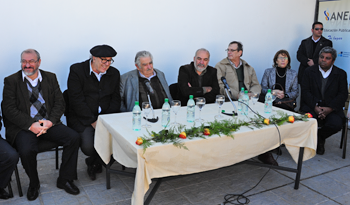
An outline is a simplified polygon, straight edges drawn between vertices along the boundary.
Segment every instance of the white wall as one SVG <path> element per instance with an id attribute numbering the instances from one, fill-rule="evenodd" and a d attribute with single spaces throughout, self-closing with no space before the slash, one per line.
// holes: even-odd
<path id="1" fill-rule="evenodd" d="M 211 53 L 210 65 L 213 66 L 227 55 L 225 51 L 229 42 L 235 40 L 242 41 L 244 48 L 243 58 L 254 67 L 260 81 L 265 69 L 271 67 L 274 54 L 280 49 L 288 49 L 292 58 L 292 68 L 297 70 L 299 65 L 296 59 L 296 52 L 301 40 L 311 35 L 311 26 L 313 22 L 316 0 L 190 0 L 179 0 L 175 1 L 163 0 L 144 1 L 140 0 L 103 0 L 99 1 L 85 0 L 61 0 L 57 1 L 37 0 L 14 0 L 1 2 L 0 11 L 0 27 L 1 31 L 0 40 L 0 90 L 3 90 L 3 78 L 19 70 L 20 66 L 20 54 L 24 49 L 33 48 L 40 52 L 42 59 L 41 68 L 56 73 L 62 90 L 66 90 L 69 65 L 86 60 L 89 56 L 89 49 L 98 44 L 108 44 L 115 48 L 118 54 L 113 65 L 119 69 L 122 74 L 134 68 L 134 55 L 141 50 L 148 50 L 154 55 L 154 67 L 164 71 L 169 84 L 177 81 L 178 70 L 181 65 L 189 63 L 193 58 L 195 50 L 201 47 L 207 48 Z"/>

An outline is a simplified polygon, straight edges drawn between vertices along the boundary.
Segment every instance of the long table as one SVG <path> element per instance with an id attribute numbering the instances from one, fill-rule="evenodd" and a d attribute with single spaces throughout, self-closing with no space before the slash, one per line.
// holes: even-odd
<path id="1" fill-rule="evenodd" d="M 238 131 L 234 132 L 234 139 L 226 136 L 211 136 L 206 139 L 196 138 L 191 140 L 187 139 L 183 140 L 188 150 L 178 148 L 171 144 L 167 144 L 155 143 L 144 152 L 143 147 L 135 144 L 137 137 L 144 136 L 150 136 L 144 127 L 139 131 L 132 131 L 132 112 L 100 115 L 97 122 L 95 134 L 95 148 L 103 160 L 107 165 L 111 160 L 111 156 L 123 166 L 131 168 L 137 168 L 135 178 L 134 190 L 132 198 L 132 204 L 143 204 L 145 195 L 151 183 L 151 179 L 172 176 L 191 174 L 220 168 L 241 162 L 278 147 L 280 141 L 278 131 L 274 125 L 265 126 L 259 129 L 255 128 L 241 127 Z M 286 123 L 278 127 L 280 132 L 281 140 L 296 163 L 298 163 L 299 151 L 302 150 L 297 173 L 300 176 L 302 162 L 315 156 L 315 152 L 317 143 L 317 121 L 311 118 L 308 122 L 299 121 L 293 123 Z M 201 115 L 202 119 L 209 121 L 214 121 L 214 117 L 218 112 L 218 106 L 215 104 L 207 104 L 203 109 Z M 256 106 L 250 105 L 253 109 L 265 117 L 269 117 L 281 109 L 273 107 L 273 112 L 270 114 L 263 113 L 263 103 L 256 103 Z M 181 107 L 178 113 L 177 121 L 187 126 L 193 126 L 193 123 L 186 123 L 186 107 Z M 158 132 L 162 130 L 161 119 L 156 123 L 149 123 L 153 126 L 147 130 Z M 221 109 L 232 112 L 233 108 L 231 103 L 225 102 Z M 251 110 L 247 116 L 239 115 L 235 118 L 246 121 L 250 121 L 248 117 L 253 117 Z M 161 118 L 161 110 L 155 110 L 155 114 Z M 198 116 L 199 109 L 196 106 L 196 119 Z M 224 115 L 224 119 L 232 119 L 232 117 Z M 171 115 L 171 121 L 175 120 L 173 112 Z M 290 114 L 297 114 L 282 110 Z M 142 120 L 143 125 L 146 120 Z"/>

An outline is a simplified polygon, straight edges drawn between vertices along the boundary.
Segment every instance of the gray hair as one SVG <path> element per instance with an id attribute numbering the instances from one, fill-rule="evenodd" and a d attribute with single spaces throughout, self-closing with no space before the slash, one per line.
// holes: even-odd
<path id="1" fill-rule="evenodd" d="M 140 58 L 145 57 L 150 57 L 152 62 L 153 62 L 153 58 L 152 54 L 148 51 L 140 51 L 136 54 L 135 59 L 135 64 L 137 64 L 139 68 L 140 66 L 141 68 L 140 62 Z"/>
<path id="2" fill-rule="evenodd" d="M 209 57 L 208 57 L 210 60 L 210 53 L 207 49 L 203 48 L 198 49 L 195 53 L 195 57 L 197 57 L 197 53 L 200 51 L 204 51 L 208 53 Z"/>
<path id="3" fill-rule="evenodd" d="M 335 61 L 337 56 L 337 51 L 333 48 L 328 46 L 323 48 L 322 48 L 320 52 L 319 53 L 320 56 L 322 53 L 330 53 L 332 55 L 333 61 Z"/>
<path id="4" fill-rule="evenodd" d="M 20 57 L 22 58 L 23 53 L 35 53 L 37 57 L 37 61 L 38 61 L 40 60 L 40 56 L 39 52 L 34 49 L 27 49 L 23 51 L 22 50 Z"/>

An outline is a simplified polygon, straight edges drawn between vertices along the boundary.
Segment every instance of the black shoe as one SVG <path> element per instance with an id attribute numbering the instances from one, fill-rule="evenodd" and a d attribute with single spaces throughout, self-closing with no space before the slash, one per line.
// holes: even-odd
<path id="1" fill-rule="evenodd" d="M 27 193 L 27 198 L 29 201 L 33 201 L 33 200 L 37 199 L 37 198 L 39 194 L 40 184 L 37 185 L 39 186 L 33 187 L 29 186 Z"/>
<path id="2" fill-rule="evenodd" d="M 0 188 L 0 199 L 6 199 L 10 198 L 10 195 L 4 190 L 6 189 Z"/>
<path id="3" fill-rule="evenodd" d="M 87 167 L 87 172 L 91 180 L 95 180 L 96 178 L 96 172 L 93 165 L 88 162 L 88 159 L 90 158 L 86 158 L 85 160 Z"/>
<path id="4" fill-rule="evenodd" d="M 95 173 L 102 173 L 102 165 L 98 163 L 94 164 L 93 166 Z"/>
<path id="5" fill-rule="evenodd" d="M 264 163 L 264 164 L 268 164 L 276 166 L 278 166 L 278 164 L 273 157 L 274 156 L 270 153 L 268 152 L 263 154 L 262 154 L 258 156 L 258 159 Z"/>
<path id="6" fill-rule="evenodd" d="M 324 144 L 318 144 L 317 147 L 316 153 L 319 155 L 323 155 L 325 152 Z"/>
<path id="7" fill-rule="evenodd" d="M 77 186 L 73 183 L 73 180 L 62 180 L 58 179 L 57 182 L 57 187 L 61 189 L 63 189 L 68 193 L 73 195 L 77 195 L 81 192 L 80 191 Z M 62 183 L 62 181 L 65 181 L 65 183 Z"/>

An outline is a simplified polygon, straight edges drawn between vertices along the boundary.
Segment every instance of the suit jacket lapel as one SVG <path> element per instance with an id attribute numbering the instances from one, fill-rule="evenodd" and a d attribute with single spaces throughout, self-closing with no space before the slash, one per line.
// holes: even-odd
<path id="1" fill-rule="evenodd" d="M 20 70 L 19 75 L 19 80 L 20 88 L 22 96 L 22 98 L 25 102 L 25 105 L 26 113 L 30 115 L 30 106 L 29 95 L 27 85 L 25 79 L 24 81 L 22 77 L 22 73 Z"/>
<path id="2" fill-rule="evenodd" d="M 322 85 L 321 79 L 322 75 L 319 70 L 318 66 L 314 66 L 313 73 L 314 78 L 317 86 L 316 86 L 318 89 L 319 94 L 320 92 L 320 96 L 322 95 L 321 91 Z"/>
<path id="3" fill-rule="evenodd" d="M 42 97 L 44 98 L 46 106 L 47 112 L 50 113 L 49 110 L 48 106 L 49 98 L 49 90 L 47 84 L 48 86 L 48 81 L 47 77 L 44 72 L 40 71 L 42 76 L 41 87 L 43 95 Z"/>
<path id="4" fill-rule="evenodd" d="M 325 92 L 335 79 L 337 79 L 338 72 L 337 71 L 334 65 L 332 69 L 332 70 L 329 76 L 328 77 L 327 83 L 325 88 Z"/>

